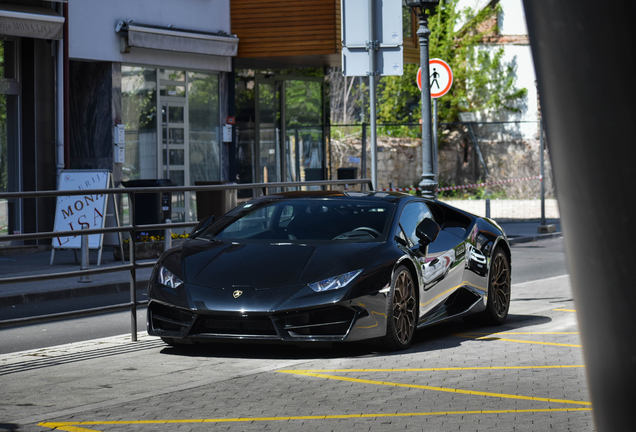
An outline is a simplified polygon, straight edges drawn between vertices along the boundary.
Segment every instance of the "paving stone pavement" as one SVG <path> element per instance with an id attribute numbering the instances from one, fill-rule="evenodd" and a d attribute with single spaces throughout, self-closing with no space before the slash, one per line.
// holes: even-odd
<path id="1" fill-rule="evenodd" d="M 0 392 L 4 401 L 0 413 L 0 430 L 33 431 L 149 431 L 383 431 L 402 430 L 425 431 L 586 431 L 594 430 L 577 327 L 567 275 L 513 286 L 513 298 L 509 321 L 501 327 L 474 327 L 459 321 L 440 325 L 418 333 L 410 350 L 394 353 L 377 353 L 365 345 L 347 345 L 326 349 L 308 349 L 271 345 L 218 345 L 175 350 L 144 334 L 137 343 L 129 343 L 124 336 L 62 347 L 0 356 Z"/>

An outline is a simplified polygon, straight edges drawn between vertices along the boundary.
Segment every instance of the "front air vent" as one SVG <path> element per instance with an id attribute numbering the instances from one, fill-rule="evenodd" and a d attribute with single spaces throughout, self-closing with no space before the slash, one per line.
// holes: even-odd
<path id="1" fill-rule="evenodd" d="M 344 338 L 347 334 L 355 317 L 355 311 L 345 307 L 334 307 L 300 313 L 290 313 L 278 318 L 282 320 L 284 330 L 292 337 L 333 337 Z"/>
<path id="2" fill-rule="evenodd" d="M 152 303 L 149 307 L 150 321 L 151 321 L 153 330 L 161 330 L 169 332 L 185 332 L 189 327 L 194 319 L 194 315 L 179 309 L 162 305 L 157 303 Z"/>
<path id="3" fill-rule="evenodd" d="M 194 335 L 213 335 L 252 336 L 279 336 L 271 320 L 268 316 L 240 316 L 236 317 L 226 316 L 199 316 L 191 333 Z"/>

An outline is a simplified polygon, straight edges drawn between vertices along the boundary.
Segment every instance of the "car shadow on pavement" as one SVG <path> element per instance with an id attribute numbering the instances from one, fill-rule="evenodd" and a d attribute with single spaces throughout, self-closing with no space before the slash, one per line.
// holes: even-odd
<path id="1" fill-rule="evenodd" d="M 417 331 L 411 347 L 404 351 L 386 352 L 378 351 L 372 342 L 325 343 L 321 342 L 309 342 L 302 344 L 241 342 L 218 342 L 173 346 L 167 346 L 161 350 L 161 354 L 194 357 L 236 358 L 291 360 L 333 359 L 333 358 L 389 356 L 433 351 L 458 347 L 469 338 L 463 335 L 479 333 L 479 337 L 487 337 L 493 334 L 544 324 L 552 321 L 549 317 L 534 315 L 514 315 L 510 314 L 504 325 L 484 327 L 464 322 L 460 319 L 451 321 Z"/>
<path id="2" fill-rule="evenodd" d="M 162 354 L 195 357 L 239 358 L 260 359 L 291 360 L 304 360 L 370 356 L 374 354 L 372 347 L 363 343 L 322 343 L 324 342 L 301 344 L 273 343 L 257 343 L 251 342 L 234 342 L 230 343 L 220 342 L 203 343 L 197 344 L 165 347 L 161 352 Z"/>
<path id="3" fill-rule="evenodd" d="M 498 333 L 515 330 L 518 331 L 526 327 L 544 324 L 552 321 L 550 317 L 535 315 L 517 315 L 509 314 L 506 323 L 500 326 L 486 326 L 468 322 L 458 319 L 420 330 L 416 332 L 415 337 L 411 346 L 408 350 L 397 352 L 382 353 L 385 355 L 399 355 L 405 353 L 420 353 L 439 350 L 456 348 L 466 341 L 474 339 L 476 337 L 468 336 L 478 334 L 478 338 L 488 338 L 488 336 Z"/>

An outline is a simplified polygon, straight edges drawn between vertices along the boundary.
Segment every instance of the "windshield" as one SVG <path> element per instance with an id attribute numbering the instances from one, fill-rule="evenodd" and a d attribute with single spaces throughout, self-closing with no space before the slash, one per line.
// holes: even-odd
<path id="1" fill-rule="evenodd" d="M 230 212 L 198 237 L 202 238 L 221 240 L 243 240 L 250 239 L 292 243 L 313 241 L 358 242 L 384 241 L 390 220 L 389 216 L 393 214 L 395 205 L 390 203 L 382 202 L 341 199 L 303 199 L 264 201 L 245 204 Z"/>

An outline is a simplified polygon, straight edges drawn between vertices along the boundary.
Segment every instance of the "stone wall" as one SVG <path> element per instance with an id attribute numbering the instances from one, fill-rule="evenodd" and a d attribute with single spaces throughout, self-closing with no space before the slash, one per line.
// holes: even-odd
<path id="1" fill-rule="evenodd" d="M 378 188 L 388 188 L 391 183 L 396 187 L 411 187 L 418 184 L 421 178 L 422 168 L 421 142 L 410 138 L 393 138 L 383 137 L 378 139 Z M 361 164 L 349 161 L 349 157 L 361 158 L 361 141 L 359 137 L 350 137 L 340 140 L 331 140 L 332 179 L 337 179 L 337 168 L 344 167 L 358 167 L 358 177 L 365 177 L 360 175 Z M 368 139 L 367 144 L 367 170 L 366 177 L 371 178 L 371 161 L 370 144 Z"/>
<path id="2" fill-rule="evenodd" d="M 479 159 L 475 147 L 467 133 L 460 131 L 447 133 L 438 150 L 438 161 L 439 181 L 441 186 L 473 184 L 486 181 L 491 182 L 538 176 L 540 172 L 539 140 L 523 141 L 502 137 L 498 140 L 490 134 L 488 140 L 478 138 L 479 146 L 489 172 L 487 177 Z M 400 138 L 378 137 L 378 188 L 388 188 L 392 182 L 394 187 L 416 187 L 421 178 L 422 168 L 421 142 L 420 138 Z M 361 142 L 359 134 L 338 139 L 331 139 L 331 157 L 332 179 L 337 179 L 337 167 L 357 167 L 360 179 L 360 163 L 350 162 L 350 157 L 361 158 Z M 487 187 L 487 192 L 504 198 L 529 199 L 539 197 L 541 184 L 540 180 L 529 180 Z M 554 197 L 549 158 L 546 150 L 545 158 L 546 180 L 545 178 L 546 196 Z M 371 164 L 370 151 L 367 151 L 367 178 L 371 177 L 370 168 Z"/>

